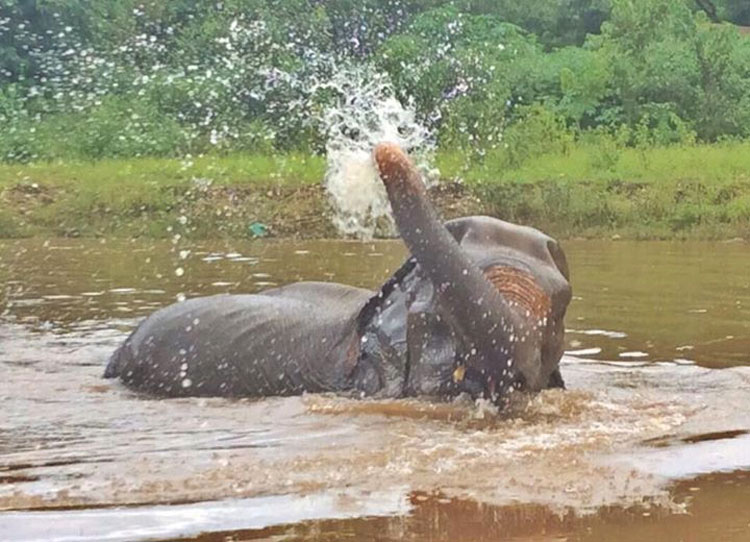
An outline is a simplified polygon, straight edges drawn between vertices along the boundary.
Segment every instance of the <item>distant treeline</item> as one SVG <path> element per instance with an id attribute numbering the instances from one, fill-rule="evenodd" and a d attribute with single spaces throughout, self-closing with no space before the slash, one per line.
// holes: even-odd
<path id="1" fill-rule="evenodd" d="M 0 0 L 0 161 L 17 162 L 52 159 L 96 159 L 106 157 L 167 156 L 235 151 L 266 153 L 285 151 L 321 152 L 326 144 L 319 114 L 347 91 L 325 84 L 335 71 L 361 69 L 388 75 L 396 98 L 413 106 L 419 119 L 433 131 L 439 147 L 482 153 L 497 148 L 515 165 L 541 152 L 557 152 L 576 141 L 591 138 L 611 145 L 641 147 L 750 138 L 750 37 L 739 27 L 750 26 L 750 2 L 744 0 L 190 0 Z"/>

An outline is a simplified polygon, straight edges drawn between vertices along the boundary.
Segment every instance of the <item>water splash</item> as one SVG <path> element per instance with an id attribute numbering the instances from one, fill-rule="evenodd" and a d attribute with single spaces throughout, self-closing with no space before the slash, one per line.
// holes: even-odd
<path id="1" fill-rule="evenodd" d="M 340 233 L 366 239 L 372 238 L 376 232 L 388 234 L 395 233 L 387 196 L 371 157 L 372 150 L 376 144 L 386 141 L 398 144 L 414 157 L 429 185 L 436 177 L 436 171 L 428 169 L 429 160 L 434 148 L 434 138 L 430 130 L 418 121 L 412 104 L 398 101 L 389 77 L 367 66 L 342 65 L 337 67 L 325 86 L 337 95 L 335 103 L 326 109 L 321 120 L 326 138 L 327 168 L 324 184 L 335 213 L 333 221 Z"/>
<path id="2" fill-rule="evenodd" d="M 172 37 L 178 30 L 169 26 L 160 32 L 142 9 L 134 10 L 135 31 L 124 37 L 116 48 L 96 50 L 68 27 L 45 38 L 0 20 L 0 37 L 26 37 L 33 45 L 29 53 L 39 67 L 27 93 L 10 96 L 13 107 L 0 107 L 0 121 L 16 139 L 12 145 L 0 146 L 0 161 L 30 161 L 83 154 L 88 158 L 176 154 L 183 157 L 185 170 L 192 166 L 194 155 L 235 149 L 264 155 L 307 143 L 311 150 L 324 147 L 329 160 L 324 183 L 334 210 L 334 224 L 342 234 L 371 239 L 375 233 L 395 233 L 385 192 L 378 179 L 369 154 L 376 143 L 386 141 L 397 143 L 413 155 L 428 179 L 432 178 L 427 166 L 434 144 L 434 134 L 419 120 L 412 102 L 396 94 L 390 78 L 369 64 L 327 53 L 314 46 L 314 36 L 300 29 L 279 34 L 261 19 L 239 13 L 200 50 L 181 47 Z M 35 134 L 60 129 L 49 119 L 59 114 L 85 118 L 91 130 L 78 130 L 58 148 L 46 148 Z M 289 140 L 299 133 L 310 133 L 311 140 L 304 143 Z M 180 57 L 180 62 L 173 64 L 163 61 L 169 50 Z M 284 56 L 301 60 L 295 64 L 278 60 Z M 440 114 L 424 121 L 434 126 Z M 102 132 L 118 134 L 110 139 L 100 137 Z M 168 112 L 163 106 L 164 99 L 169 101 Z"/>

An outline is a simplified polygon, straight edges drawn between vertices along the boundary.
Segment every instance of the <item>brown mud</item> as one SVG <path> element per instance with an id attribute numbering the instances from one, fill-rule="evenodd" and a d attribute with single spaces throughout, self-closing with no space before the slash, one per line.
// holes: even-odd
<path id="1" fill-rule="evenodd" d="M 266 227 L 265 235 L 277 238 L 322 239 L 339 237 L 332 220 L 333 212 L 323 185 L 281 186 L 220 186 L 164 187 L 159 195 L 152 194 L 149 201 L 134 200 L 125 206 L 108 204 L 106 200 L 86 202 L 86 197 L 76 204 L 76 195 L 61 187 L 53 187 L 37 182 L 16 184 L 0 190 L 0 238 L 39 236 L 76 237 L 131 237 L 166 238 L 174 228 L 181 230 L 185 236 L 196 239 L 232 238 L 237 239 L 252 238 L 251 224 L 260 223 Z M 491 211 L 467 186 L 456 182 L 444 182 L 430 190 L 430 198 L 446 220 L 461 216 L 485 214 Z M 380 229 L 377 233 L 381 236 L 393 236 L 388 230 Z M 184 215 L 190 222 L 180 228 L 179 221 Z"/>
<path id="2" fill-rule="evenodd" d="M 263 224 L 261 235 L 280 239 L 331 239 L 343 237 L 335 228 L 332 208 L 324 188 L 317 184 L 285 184 L 255 185 L 238 181 L 233 184 L 215 184 L 199 179 L 175 185 L 161 185 L 144 180 L 131 186 L 100 192 L 91 188 L 82 191 L 75 183 L 47 183 L 43 180 L 2 183 L 0 178 L 0 238 L 56 237 L 165 239 L 177 231 L 188 239 L 249 239 L 258 236 L 257 225 Z M 429 196 L 444 219 L 485 214 L 518 223 L 533 225 L 558 238 L 617 239 L 750 240 L 750 221 L 747 214 L 731 215 L 718 198 L 703 201 L 707 187 L 689 184 L 689 202 L 683 201 L 682 189 L 622 181 L 603 183 L 581 181 L 576 183 L 554 180 L 535 182 L 484 182 L 468 183 L 443 180 L 429 191 Z M 394 238 L 392 229 L 385 220 L 374 232 L 376 238 Z M 735 190 L 741 195 L 749 189 L 742 181 Z"/>

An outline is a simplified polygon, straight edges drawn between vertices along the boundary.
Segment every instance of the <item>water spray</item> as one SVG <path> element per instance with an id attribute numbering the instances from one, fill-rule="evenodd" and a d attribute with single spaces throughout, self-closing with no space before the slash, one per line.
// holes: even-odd
<path id="1" fill-rule="evenodd" d="M 333 91 L 337 97 L 336 102 L 324 111 L 321 121 L 326 138 L 327 169 L 324 184 L 335 213 L 333 219 L 335 226 L 342 234 L 364 239 L 372 238 L 376 232 L 387 235 L 396 233 L 386 193 L 378 177 L 371 155 L 372 150 L 376 144 L 386 141 L 395 143 L 414 156 L 428 183 L 437 176 L 426 166 L 434 150 L 433 134 L 418 121 L 412 104 L 399 101 L 387 76 L 369 67 L 345 65 L 336 68 L 331 78 L 320 86 Z"/>

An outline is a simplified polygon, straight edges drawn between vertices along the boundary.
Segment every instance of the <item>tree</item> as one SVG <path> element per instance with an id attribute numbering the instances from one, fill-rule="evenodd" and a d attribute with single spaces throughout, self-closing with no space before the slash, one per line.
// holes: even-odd
<path id="1" fill-rule="evenodd" d="M 599 34 L 602 22 L 608 18 L 611 7 L 611 0 L 528 0 L 522 3 L 515 0 L 461 0 L 457 4 L 461 10 L 471 14 L 490 15 L 518 26 L 536 35 L 540 42 L 549 47 L 582 44 L 587 34 Z"/>
<path id="2" fill-rule="evenodd" d="M 723 20 L 731 22 L 738 25 L 750 25 L 750 3 L 746 0 L 695 0 L 699 7 L 708 15 L 709 19 L 715 23 L 719 23 Z"/>
<path id="3" fill-rule="evenodd" d="M 717 10 L 715 6 L 711 0 L 696 0 L 696 2 L 701 9 L 707 14 L 709 18 L 712 22 L 716 23 L 720 22 L 718 15 Z"/>

